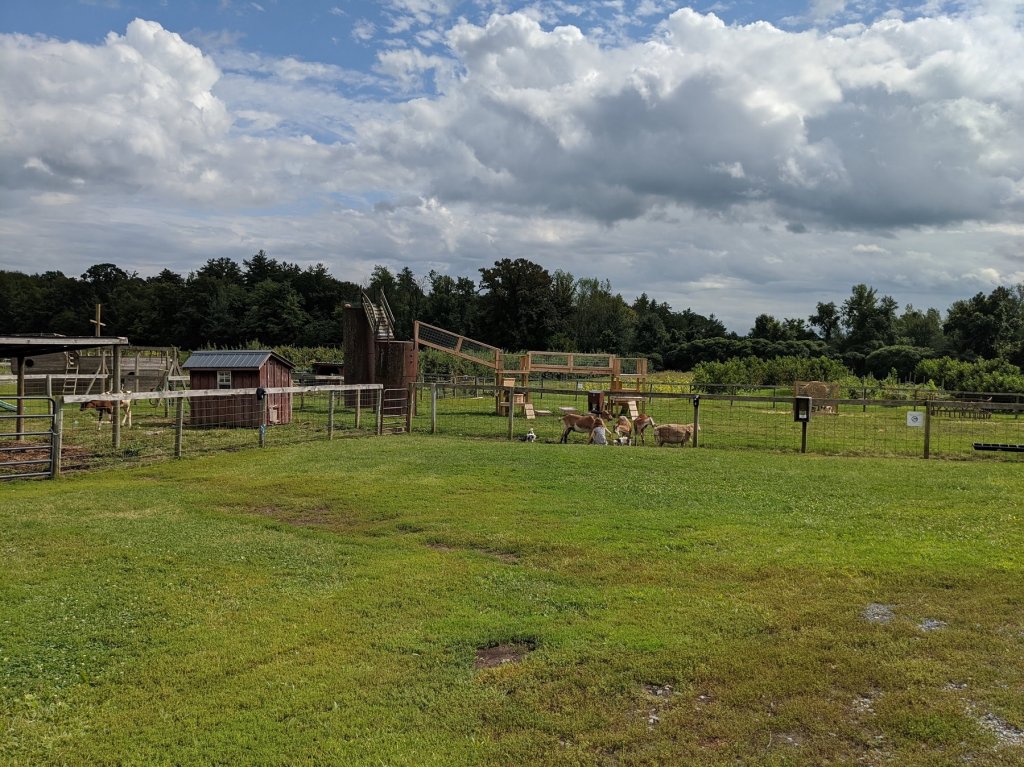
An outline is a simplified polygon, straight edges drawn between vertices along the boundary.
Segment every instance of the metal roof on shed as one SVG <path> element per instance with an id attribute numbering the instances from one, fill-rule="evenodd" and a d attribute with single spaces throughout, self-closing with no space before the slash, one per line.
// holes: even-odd
<path id="1" fill-rule="evenodd" d="M 289 368 L 295 368 L 294 364 L 272 351 L 266 350 L 244 350 L 232 351 L 211 350 L 194 352 L 182 366 L 183 369 L 259 369 L 272 357 Z"/>

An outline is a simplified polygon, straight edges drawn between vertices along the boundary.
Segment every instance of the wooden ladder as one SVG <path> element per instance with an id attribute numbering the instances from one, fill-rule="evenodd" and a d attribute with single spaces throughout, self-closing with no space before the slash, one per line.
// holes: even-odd
<path id="1" fill-rule="evenodd" d="M 62 395 L 66 396 L 75 394 L 77 389 L 77 383 L 78 379 L 69 377 L 70 376 L 77 376 L 79 369 L 78 358 L 76 354 L 66 352 L 66 364 L 65 375 L 62 382 Z"/>

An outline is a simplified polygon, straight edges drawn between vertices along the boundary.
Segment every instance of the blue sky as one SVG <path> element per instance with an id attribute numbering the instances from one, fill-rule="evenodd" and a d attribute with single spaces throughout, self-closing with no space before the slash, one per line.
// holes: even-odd
<path id="1" fill-rule="evenodd" d="M 325 263 L 338 278 L 363 282 L 375 264 L 471 276 L 500 258 L 525 257 L 580 277 L 606 277 L 629 300 L 642 291 L 672 305 L 718 316 L 743 333 L 759 313 L 806 318 L 819 300 L 843 300 L 853 283 L 867 282 L 905 305 L 946 309 L 953 300 L 1024 280 L 1024 3 L 1017 0 L 733 2 L 409 0 L 377 2 L 6 1 L 0 7 L 0 268 L 78 274 L 94 263 L 112 261 L 146 276 L 166 267 L 185 273 L 216 257 L 246 258 L 261 247 L 277 258 L 302 264 Z"/>

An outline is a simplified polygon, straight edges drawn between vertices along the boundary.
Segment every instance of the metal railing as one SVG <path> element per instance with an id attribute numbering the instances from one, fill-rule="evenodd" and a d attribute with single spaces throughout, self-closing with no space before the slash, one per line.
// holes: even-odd
<path id="1" fill-rule="evenodd" d="M 0 480 L 32 478 L 58 476 L 60 471 L 59 452 L 56 448 L 59 425 L 59 411 L 52 397 L 6 397 L 0 404 Z"/>

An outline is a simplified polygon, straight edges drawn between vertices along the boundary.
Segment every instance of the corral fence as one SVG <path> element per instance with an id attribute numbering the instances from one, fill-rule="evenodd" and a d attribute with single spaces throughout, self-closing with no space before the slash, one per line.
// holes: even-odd
<path id="1" fill-rule="evenodd" d="M 614 415 L 608 425 L 611 429 L 617 417 L 633 408 L 652 417 L 657 424 L 697 424 L 701 429 L 693 431 L 693 443 L 702 448 L 738 448 L 834 455 L 910 456 L 964 459 L 1024 457 L 1024 403 L 1013 401 L 1017 395 L 1004 396 L 1002 401 L 956 397 L 896 399 L 837 398 L 810 404 L 807 417 L 799 419 L 794 411 L 795 396 L 740 394 L 661 392 L 628 393 L 623 391 L 550 387 L 496 387 L 476 380 L 463 383 L 449 380 L 409 387 L 413 406 L 409 419 L 410 431 L 516 441 L 532 429 L 540 442 L 557 442 L 562 434 L 561 416 L 567 413 L 585 413 L 598 401 Z M 586 434 L 570 434 L 569 442 L 586 442 Z M 644 437 L 647 448 L 656 443 L 650 431 Z M 524 402 L 514 408 L 496 406 L 506 402 Z"/>
<path id="2" fill-rule="evenodd" d="M 50 477 L 59 474 L 59 453 L 55 439 L 55 424 L 57 420 L 57 403 L 52 397 L 7 397 L 0 401 L 0 480 L 35 477 Z"/>
<path id="3" fill-rule="evenodd" d="M 381 385 L 321 385 L 317 386 L 206 390 L 187 390 L 109 394 L 19 398 L 5 397 L 0 408 L 0 479 L 60 476 L 62 472 L 108 465 L 151 461 L 202 453 L 359 436 L 379 435 L 385 432 L 385 401 Z M 403 389 L 403 404 L 409 400 Z"/>

